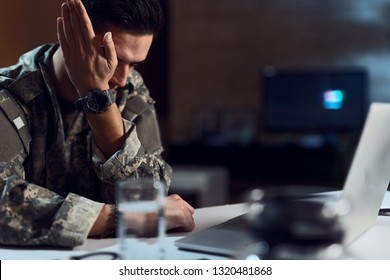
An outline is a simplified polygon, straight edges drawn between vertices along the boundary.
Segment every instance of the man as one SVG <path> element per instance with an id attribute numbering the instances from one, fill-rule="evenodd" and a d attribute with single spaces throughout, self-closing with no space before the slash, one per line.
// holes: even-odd
<path id="1" fill-rule="evenodd" d="M 58 44 L 42 46 L 22 56 L 18 64 L 0 70 L 0 129 L 3 134 L 0 141 L 0 243 L 8 245 L 47 245 L 71 247 L 82 244 L 88 236 L 100 237 L 115 232 L 115 183 L 127 177 L 150 176 L 170 183 L 171 168 L 161 157 L 162 148 L 152 99 L 139 73 L 133 70 L 135 66 L 146 59 L 149 49 L 161 23 L 161 8 L 157 0 L 83 0 L 66 0 L 61 7 L 61 16 L 57 21 Z M 193 215 L 194 209 L 177 195 L 166 197 L 166 209 L 167 229 L 192 230 L 194 226 Z"/>

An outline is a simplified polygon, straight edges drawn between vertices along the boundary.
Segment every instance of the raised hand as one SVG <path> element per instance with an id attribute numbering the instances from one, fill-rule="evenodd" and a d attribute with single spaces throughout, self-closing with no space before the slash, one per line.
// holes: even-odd
<path id="1" fill-rule="evenodd" d="M 65 66 L 70 79 L 80 96 L 84 95 L 89 91 L 93 89 L 109 89 L 109 81 L 113 75 L 118 63 L 114 44 L 111 32 L 108 32 L 103 35 L 95 34 L 91 21 L 83 5 L 80 0 L 67 0 L 61 7 L 62 16 L 57 19 L 57 36 L 63 52 Z"/>

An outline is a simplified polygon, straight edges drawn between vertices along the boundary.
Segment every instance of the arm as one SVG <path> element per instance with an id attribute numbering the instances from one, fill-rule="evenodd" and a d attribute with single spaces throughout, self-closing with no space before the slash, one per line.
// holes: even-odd
<path id="1" fill-rule="evenodd" d="M 58 37 L 64 57 L 64 61 L 67 73 L 74 87 L 81 96 L 94 89 L 109 89 L 109 80 L 111 79 L 118 64 L 112 34 L 108 31 L 103 37 L 103 41 L 100 42 L 93 29 L 92 25 L 83 5 L 79 0 L 68 1 L 62 5 L 62 15 L 57 22 L 57 29 Z M 116 104 L 112 104 L 107 111 L 99 115 L 87 113 L 87 118 L 95 141 L 106 157 L 110 157 L 115 152 L 120 149 L 124 142 L 124 128 L 121 116 Z M 104 51 L 101 46 L 101 42 L 104 46 Z"/>
<path id="2" fill-rule="evenodd" d="M 115 233 L 116 229 L 116 216 L 115 205 L 109 204 L 105 204 L 102 209 L 88 234 L 89 237 L 101 237 L 105 236 L 109 234 Z"/>
<path id="3" fill-rule="evenodd" d="M 143 145 L 147 138 L 152 138 L 158 136 L 141 133 L 139 127 L 135 126 L 129 120 L 123 119 L 117 105 L 113 104 L 105 113 L 98 115 L 87 114 L 88 123 L 91 129 L 95 145 L 93 162 L 97 176 L 109 184 L 104 192 L 111 197 L 106 200 L 112 203 L 112 185 L 125 177 L 134 176 L 152 175 L 158 178 L 162 175 L 166 181 L 170 181 L 170 168 L 161 157 L 161 150 L 151 150 Z M 81 96 L 91 89 L 105 89 L 109 88 L 108 84 L 113 75 L 118 63 L 111 32 L 104 34 L 100 43 L 94 32 L 92 25 L 83 5 L 79 0 L 68 1 L 62 5 L 62 17 L 58 19 L 58 38 L 63 51 L 66 70 L 73 85 Z M 172 210 L 174 204 L 177 208 L 173 211 L 167 212 L 170 227 L 181 227 L 187 229 L 194 228 L 191 224 L 193 209 L 189 211 L 189 207 L 183 207 L 185 203 L 181 198 L 169 199 Z M 107 220 L 103 211 L 93 228 L 100 228 L 100 224 Z M 102 42 L 104 46 L 104 50 L 100 47 Z"/>
<path id="4" fill-rule="evenodd" d="M 6 245 L 27 245 L 31 246 L 42 245 L 72 247 L 80 245 L 84 242 L 103 205 L 71 193 L 65 198 L 40 186 L 29 183 L 19 175 L 23 171 L 23 167 L 11 161 L 11 162 L 0 162 L 0 188 L 1 192 L 0 215 L 0 243 Z"/>
<path id="5" fill-rule="evenodd" d="M 0 244 L 11 245 L 47 245 L 71 247 L 82 244 L 91 228 L 103 205 L 73 194 L 63 197 L 43 187 L 29 182 L 25 180 L 24 160 L 29 153 L 31 137 L 24 112 L 6 90 L 0 90 L 0 130 L 4 133 L 0 139 Z"/>

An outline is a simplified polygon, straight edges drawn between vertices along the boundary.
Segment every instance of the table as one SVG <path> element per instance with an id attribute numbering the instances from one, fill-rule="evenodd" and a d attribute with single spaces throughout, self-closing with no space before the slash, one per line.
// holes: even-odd
<path id="1" fill-rule="evenodd" d="M 357 259 L 372 259 L 376 260 L 383 259 L 390 260 L 390 216 L 378 216 L 374 225 L 348 247 L 348 249 L 352 256 Z M 113 238 L 107 239 L 88 239 L 84 245 L 76 247 L 72 250 L 45 249 L 5 248 L 0 249 L 0 259 L 66 259 L 71 256 L 84 254 L 88 252 L 99 251 L 114 251 L 118 250 L 117 239 Z M 202 208 L 196 209 L 194 215 L 196 226 L 194 231 L 198 231 L 213 225 L 220 223 L 229 219 L 247 212 L 246 204 L 231 204 Z M 167 233 L 166 242 L 169 252 L 168 259 L 228 259 L 224 257 L 184 251 L 178 250 L 173 244 L 175 240 L 189 233 L 176 232 L 174 233 Z M 390 194 L 388 191 L 381 207 L 390 207 Z"/>
<path id="2" fill-rule="evenodd" d="M 238 204 L 229 204 L 217 206 L 201 208 L 196 209 L 194 214 L 195 226 L 193 233 L 211 226 L 218 224 L 236 216 L 246 213 L 248 211 L 246 204 L 242 203 Z M 177 249 L 173 244 L 175 240 L 190 233 L 177 232 L 172 233 L 168 233 L 166 239 L 167 239 L 166 246 L 168 253 L 168 259 L 228 259 L 227 257 L 210 255 L 208 254 L 183 251 Z M 88 239 L 84 245 L 75 248 L 76 251 L 86 252 L 97 251 L 118 251 L 117 239 L 113 238 L 108 239 Z"/>

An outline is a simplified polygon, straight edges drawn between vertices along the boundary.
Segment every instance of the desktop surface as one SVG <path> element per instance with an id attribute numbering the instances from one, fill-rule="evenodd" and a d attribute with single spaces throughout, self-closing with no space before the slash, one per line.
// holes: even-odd
<path id="1" fill-rule="evenodd" d="M 70 250 L 59 249 L 35 248 L 0 248 L 0 259 L 4 260 L 9 259 L 17 260 L 36 259 L 46 260 L 53 259 L 68 259 L 73 256 L 80 255 L 90 252 L 116 250 L 118 246 L 116 237 L 106 239 L 88 239 L 85 244 Z M 381 260 L 390 260 L 390 216 L 378 216 L 374 225 L 366 232 L 351 244 L 348 247 L 349 253 L 356 259 Z M 248 211 L 247 205 L 243 203 L 231 204 L 196 209 L 194 216 L 196 224 L 194 232 L 216 225 L 234 217 L 244 214 Z M 167 233 L 167 246 L 171 251 L 168 257 L 172 259 L 195 259 L 229 259 L 228 257 L 192 252 L 181 250 L 174 246 L 174 242 L 178 239 L 192 233 L 175 232 Z M 381 207 L 390 208 L 390 192 L 387 192 Z"/>

